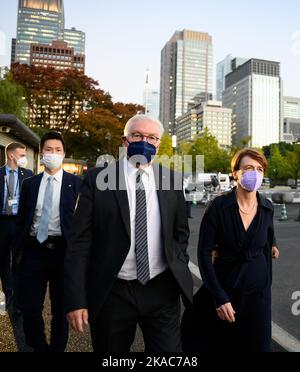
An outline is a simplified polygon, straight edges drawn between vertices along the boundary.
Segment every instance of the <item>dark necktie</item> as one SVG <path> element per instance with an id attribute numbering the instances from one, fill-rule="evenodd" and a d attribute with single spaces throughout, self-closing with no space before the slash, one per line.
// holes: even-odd
<path id="1" fill-rule="evenodd" d="M 14 199 L 14 191 L 15 179 L 15 175 L 13 170 L 10 170 L 9 173 L 8 193 L 7 197 L 6 208 L 6 213 L 9 215 L 13 214 L 12 213 L 13 206 L 8 204 L 8 200 L 11 199 L 11 200 Z"/>
<path id="2" fill-rule="evenodd" d="M 142 285 L 146 285 L 150 278 L 148 251 L 147 226 L 147 212 L 146 195 L 144 187 L 142 180 L 142 175 L 143 171 L 138 170 L 136 178 L 136 206 L 135 229 L 135 246 L 137 269 L 137 279 Z"/>

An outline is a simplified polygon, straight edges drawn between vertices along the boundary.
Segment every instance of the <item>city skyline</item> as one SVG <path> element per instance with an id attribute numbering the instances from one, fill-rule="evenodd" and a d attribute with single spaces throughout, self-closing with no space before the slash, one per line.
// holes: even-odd
<path id="1" fill-rule="evenodd" d="M 298 66 L 300 61 L 300 24 L 297 16 L 300 5 L 296 0 L 288 0 L 283 4 L 267 1 L 262 4 L 259 0 L 252 1 L 250 7 L 235 0 L 229 0 L 225 3 L 213 2 L 209 4 L 199 4 L 194 0 L 188 0 L 184 3 L 175 0 L 151 5 L 145 10 L 137 0 L 115 0 L 104 5 L 90 0 L 84 2 L 84 10 L 80 1 L 65 0 L 65 10 L 66 28 L 76 27 L 86 33 L 86 74 L 99 81 L 100 87 L 111 94 L 114 101 L 142 103 L 145 69 L 150 68 L 153 87 L 159 89 L 160 65 L 160 53 L 171 34 L 178 30 L 189 29 L 201 32 L 207 32 L 213 37 L 214 57 L 214 75 L 216 64 L 222 60 L 229 54 L 253 58 L 261 58 L 280 62 L 284 87 L 284 95 L 300 97 L 300 75 Z M 0 49 L 0 66 L 9 65 L 11 38 L 16 37 L 17 9 L 18 1 L 2 0 L 0 7 L 0 42 L 4 43 Z"/>

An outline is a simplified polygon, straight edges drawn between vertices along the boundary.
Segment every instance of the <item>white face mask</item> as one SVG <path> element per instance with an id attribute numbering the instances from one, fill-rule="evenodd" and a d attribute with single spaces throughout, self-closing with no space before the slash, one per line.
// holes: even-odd
<path id="1" fill-rule="evenodd" d="M 59 154 L 44 154 L 43 157 L 43 163 L 45 167 L 51 170 L 57 169 L 60 168 L 63 162 L 64 156 Z"/>
<path id="2" fill-rule="evenodd" d="M 16 160 L 16 162 L 18 167 L 22 168 L 26 168 L 28 163 L 28 161 L 26 157 L 22 157 Z"/>

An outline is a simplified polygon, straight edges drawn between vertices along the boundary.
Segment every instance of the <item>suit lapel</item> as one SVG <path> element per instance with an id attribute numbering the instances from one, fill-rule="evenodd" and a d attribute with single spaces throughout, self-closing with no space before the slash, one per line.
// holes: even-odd
<path id="1" fill-rule="evenodd" d="M 41 173 L 35 177 L 33 177 L 32 182 L 32 199 L 33 213 L 34 213 L 38 197 L 39 193 L 40 185 L 42 181 L 43 175 L 45 173 Z"/>
<path id="2" fill-rule="evenodd" d="M 153 164 L 153 169 L 155 180 L 160 210 L 161 221 L 162 225 L 163 235 L 165 237 L 167 236 L 168 214 L 168 197 L 167 199 L 168 194 L 167 192 L 163 190 L 164 178 L 165 177 L 163 174 L 162 167 L 157 165 L 158 164 Z"/>
<path id="3" fill-rule="evenodd" d="M 20 168 L 18 168 L 18 181 L 19 179 L 18 186 L 20 192 L 21 188 L 23 182 L 25 178 L 25 174 L 24 169 Z"/>
<path id="4" fill-rule="evenodd" d="M 122 159 L 116 163 L 116 171 L 117 185 L 116 190 L 114 190 L 115 195 L 118 203 L 119 205 L 121 216 L 125 226 L 129 238 L 131 237 L 130 216 L 129 205 L 126 185 L 124 171 L 124 164 Z"/>

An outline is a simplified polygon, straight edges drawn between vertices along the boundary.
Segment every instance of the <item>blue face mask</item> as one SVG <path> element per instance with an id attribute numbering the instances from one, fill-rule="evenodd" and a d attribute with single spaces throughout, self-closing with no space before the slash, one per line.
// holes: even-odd
<path id="1" fill-rule="evenodd" d="M 144 165 L 151 162 L 153 157 L 156 155 L 156 150 L 157 150 L 155 146 L 144 141 L 139 141 L 141 142 L 133 142 L 129 143 L 129 145 L 127 149 L 127 153 L 129 158 L 136 157 L 135 162 Z"/>

